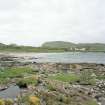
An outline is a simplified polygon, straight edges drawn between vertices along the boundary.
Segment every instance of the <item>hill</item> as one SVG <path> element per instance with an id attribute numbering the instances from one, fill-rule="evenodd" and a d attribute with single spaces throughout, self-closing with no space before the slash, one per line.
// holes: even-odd
<path id="1" fill-rule="evenodd" d="M 75 47 L 77 45 L 75 44 L 70 42 L 58 41 L 54 41 L 50 42 L 47 42 L 42 45 L 42 47 L 46 47 L 55 48 L 66 48 Z"/>
<path id="2" fill-rule="evenodd" d="M 77 51 L 92 51 L 99 52 L 97 51 L 104 52 L 105 52 L 105 44 L 99 43 L 81 43 L 77 44 L 69 42 L 59 41 L 54 41 L 50 42 L 47 42 L 45 43 L 40 47 L 24 46 L 19 46 L 15 44 L 6 45 L 1 43 L 0 44 L 0 52 L 62 52 Z"/>
<path id="3" fill-rule="evenodd" d="M 69 42 L 59 41 L 53 41 L 51 42 L 47 42 L 42 45 L 42 47 L 53 48 L 66 48 L 66 50 L 69 50 L 72 51 L 70 50 L 75 51 L 105 51 L 105 44 L 101 43 L 81 43 L 77 44 Z"/>
<path id="4" fill-rule="evenodd" d="M 99 43 L 81 43 L 83 44 L 78 44 L 77 47 L 80 48 L 86 48 L 86 50 L 93 51 L 105 51 L 105 44 Z"/>
<path id="5" fill-rule="evenodd" d="M 39 53 L 44 52 L 64 52 L 64 49 L 60 48 L 49 48 L 51 47 L 47 48 L 43 47 L 39 47 L 25 46 L 19 46 L 15 44 L 6 45 L 1 43 L 0 46 L 0 52 L 41 52 Z"/>

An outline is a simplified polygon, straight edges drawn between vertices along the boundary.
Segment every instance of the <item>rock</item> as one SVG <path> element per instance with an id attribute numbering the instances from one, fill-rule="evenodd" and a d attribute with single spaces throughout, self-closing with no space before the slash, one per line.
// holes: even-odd
<path id="1" fill-rule="evenodd" d="M 0 86 L 0 91 L 6 90 L 8 87 L 6 86 Z"/>

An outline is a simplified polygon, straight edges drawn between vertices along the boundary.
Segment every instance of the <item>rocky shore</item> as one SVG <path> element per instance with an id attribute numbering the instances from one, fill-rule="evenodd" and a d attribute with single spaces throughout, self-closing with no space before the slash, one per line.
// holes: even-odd
<path id="1" fill-rule="evenodd" d="M 33 59 L 32 57 L 20 56 L 22 57 L 16 56 L 4 55 L 0 55 L 0 72 L 5 72 L 5 69 L 8 68 L 15 68 L 22 67 L 31 68 L 33 71 L 33 75 L 35 75 L 37 78 L 37 84 L 32 84 L 28 85 L 25 89 L 22 89 L 21 94 L 19 92 L 17 100 L 15 103 L 17 105 L 22 102 L 23 97 L 24 97 L 28 94 L 37 96 L 40 100 L 40 104 L 38 104 L 39 105 L 105 105 L 105 66 L 104 64 L 80 63 L 38 63 L 29 59 Z M 20 77 L 9 78 L 10 81 L 6 84 L 0 84 L 0 91 L 7 89 L 7 85 L 14 84 L 16 85 L 17 78 L 22 78 L 20 75 Z M 68 80 L 72 77 L 67 78 L 68 75 L 68 74 L 72 74 L 82 78 L 77 79 L 77 77 L 76 76 L 74 80 L 74 76 L 71 80 Z M 28 77 L 32 74 L 29 74 L 25 73 L 25 75 L 23 78 L 27 78 Z M 37 105 L 37 104 L 31 104 L 33 105 Z M 63 76 L 67 75 L 66 77 L 65 77 Z M 20 104 L 18 105 L 22 105 L 24 104 Z M 60 79 L 59 77 L 60 74 Z M 57 78 L 56 76 L 57 74 Z"/>

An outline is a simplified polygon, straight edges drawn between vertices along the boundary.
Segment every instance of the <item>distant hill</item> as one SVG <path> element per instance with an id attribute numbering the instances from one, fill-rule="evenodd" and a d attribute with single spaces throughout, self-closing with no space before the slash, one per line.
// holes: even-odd
<path id="1" fill-rule="evenodd" d="M 54 41 L 50 42 L 47 42 L 42 45 L 42 47 L 55 48 L 68 48 L 66 49 L 71 50 L 75 51 L 73 50 L 80 51 L 78 50 L 82 51 L 84 50 L 85 51 L 105 51 L 105 44 L 99 43 L 81 43 L 77 44 L 69 42 L 59 41 Z"/>
<path id="2" fill-rule="evenodd" d="M 47 42 L 42 45 L 42 47 L 46 47 L 55 48 L 66 48 L 75 47 L 77 45 L 75 44 L 70 42 L 58 41 L 54 41 L 50 42 Z"/>
<path id="3" fill-rule="evenodd" d="M 77 47 L 80 48 L 84 48 L 82 47 L 86 48 L 86 50 L 99 51 L 105 51 L 105 44 L 99 43 L 81 43 L 83 44 L 78 44 Z"/>
<path id="4" fill-rule="evenodd" d="M 7 45 L 0 43 L 0 52 L 41 52 L 39 53 L 46 52 L 64 52 L 65 50 L 61 48 L 49 48 L 39 47 L 25 46 L 21 46 L 14 44 Z"/>
<path id="5" fill-rule="evenodd" d="M 45 43 L 40 47 L 24 46 L 19 46 L 15 44 L 6 45 L 1 43 L 0 44 L 0 52 L 63 52 L 78 51 L 92 51 L 99 52 L 97 51 L 104 52 L 105 52 L 105 44 L 99 43 L 81 43 L 77 44 L 69 42 L 59 41 L 54 41 L 50 42 L 47 42 Z"/>
<path id="6" fill-rule="evenodd" d="M 0 47 L 5 46 L 7 46 L 5 44 L 1 43 L 0 42 Z"/>

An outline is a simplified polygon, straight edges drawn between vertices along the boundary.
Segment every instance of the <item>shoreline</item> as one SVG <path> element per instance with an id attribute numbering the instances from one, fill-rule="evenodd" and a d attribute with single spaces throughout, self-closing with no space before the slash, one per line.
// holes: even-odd
<path id="1" fill-rule="evenodd" d="M 2 92 L 3 94 L 6 92 L 10 95 L 6 98 L 9 98 L 11 96 L 11 92 L 10 89 L 17 91 L 17 89 L 21 90 L 21 95 L 19 91 L 15 94 L 16 93 L 12 91 L 16 97 L 17 101 L 18 99 L 17 103 L 19 102 L 18 98 L 24 98 L 24 96 L 30 92 L 29 96 L 30 96 L 34 93 L 41 100 L 43 99 L 43 97 L 47 100 L 42 102 L 43 103 L 47 103 L 48 99 L 53 100 L 53 102 L 59 103 L 61 101 L 58 99 L 59 100 L 55 100 L 55 98 L 51 98 L 54 94 L 56 98 L 59 97 L 64 96 L 63 99 L 68 98 L 66 99 L 70 101 L 71 102 L 68 97 L 65 96 L 72 96 L 69 98 L 74 99 L 71 101 L 75 102 L 75 97 L 79 98 L 80 99 L 81 97 L 81 102 L 84 103 L 84 95 L 86 98 L 85 102 L 87 101 L 91 103 L 91 101 L 96 103 L 96 104 L 93 105 L 98 105 L 97 103 L 100 102 L 103 104 L 105 103 L 104 101 L 105 99 L 104 92 L 105 94 L 104 86 L 105 88 L 105 77 L 104 79 L 105 71 L 105 64 L 89 63 L 43 63 L 39 63 L 35 61 L 30 60 L 31 59 L 33 59 L 33 55 L 29 56 L 25 53 L 26 54 L 22 54 L 16 55 L 17 54 L 12 55 L 13 53 L 9 54 L 0 55 L 0 59 L 1 77 L 1 85 L 0 83 L 1 90 L 0 95 L 1 93 L 1 98 L 5 97 L 7 95 L 3 96 L 2 97 Z M 9 87 L 6 89 L 5 89 L 8 85 L 10 86 L 14 84 L 19 87 L 19 88 L 12 86 L 14 87 Z M 21 86 L 25 87 L 26 88 L 25 91 L 20 88 Z M 78 105 L 78 101 L 79 102 L 78 100 L 75 105 Z M 34 60 L 38 58 L 36 58 L 34 57 Z M 23 81 L 24 82 L 19 82 L 19 81 Z M 51 103 L 47 104 L 50 105 L 51 105 Z M 46 96 L 50 95 L 49 96 L 49 97 Z M 27 102 L 27 100 L 24 101 Z M 24 84 L 25 81 L 25 86 Z M 84 104 L 87 105 L 89 104 Z M 4 79 L 4 83 L 3 81 Z M 34 82 L 34 86 L 33 84 Z M 75 92 L 76 90 L 76 94 Z"/>
<path id="2" fill-rule="evenodd" d="M 60 64 L 58 63 L 65 64 L 101 64 L 105 65 L 105 64 L 104 60 L 102 56 L 104 56 L 104 55 L 102 52 L 103 55 L 97 59 L 93 60 L 95 59 L 93 58 L 91 59 L 92 58 L 88 59 L 89 53 L 88 55 L 88 51 L 87 54 L 84 52 L 82 53 L 85 54 L 86 54 L 85 57 L 85 59 L 83 59 L 81 58 L 82 52 L 72 52 L 60 53 L 28 53 L 30 52 L 26 53 L 22 52 L 24 53 L 13 53 L 15 52 L 11 53 L 13 52 L 8 53 L 4 52 L 6 53 L 0 53 L 0 58 L 6 57 L 4 58 L 7 59 L 5 58 L 9 59 L 8 58 L 15 60 L 18 60 L 19 62 L 23 61 L 21 62 L 37 63 L 44 63 L 42 64 L 47 63 L 56 63 Z M 69 57 L 68 59 L 67 57 L 65 61 L 65 55 L 66 56 L 69 56 L 70 53 L 70 58 L 71 57 L 72 57 L 71 55 L 73 55 L 74 58 L 73 59 L 71 58 L 69 61 Z M 57 55 L 58 54 L 59 56 L 56 60 Z M 52 59 L 50 59 L 50 57 L 55 57 Z M 102 57 L 102 62 L 101 60 L 99 61 L 98 59 L 101 59 Z M 91 53 L 94 54 L 95 55 L 94 57 L 96 56 L 97 57 L 94 53 Z M 79 59 L 78 56 L 81 56 Z M 63 57 L 64 55 L 64 58 L 61 57 Z M 54 60 L 55 58 L 55 62 Z M 79 54 L 81 55 L 78 55 Z M 92 56 L 91 54 L 90 55 Z M 60 57 L 62 58 L 59 58 Z"/>

